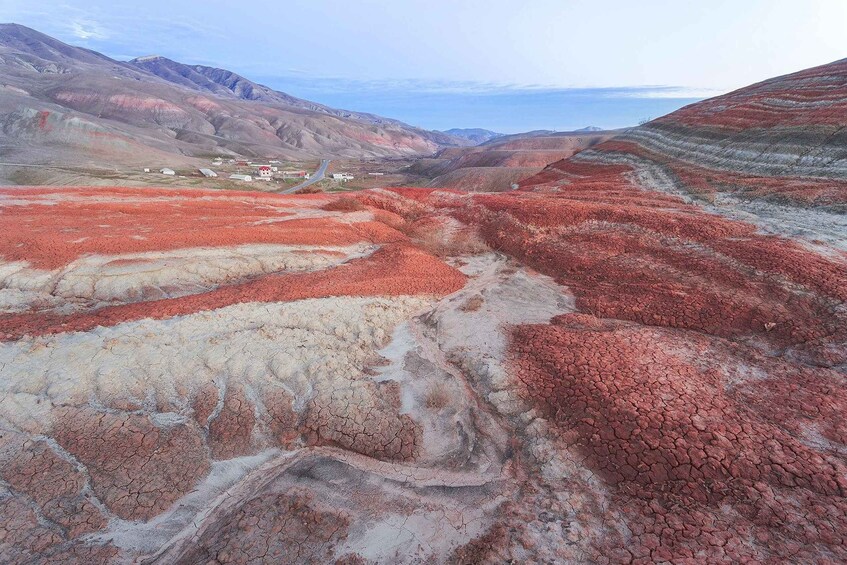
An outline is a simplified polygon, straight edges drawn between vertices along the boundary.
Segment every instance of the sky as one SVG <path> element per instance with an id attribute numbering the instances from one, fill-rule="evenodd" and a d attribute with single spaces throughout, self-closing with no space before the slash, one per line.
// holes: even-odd
<path id="1" fill-rule="evenodd" d="M 223 67 L 287 93 L 337 107 L 376 113 L 428 128 L 479 127 L 507 133 L 537 129 L 569 130 L 587 126 L 626 127 L 693 102 L 771 77 L 847 57 L 847 0 L 715 0 L 696 2 L 672 0 L 427 0 L 243 0 L 239 2 L 212 0 L 0 0 L 0 21 L 24 24 L 71 44 L 88 47 L 120 60 L 156 53 L 182 62 Z"/>

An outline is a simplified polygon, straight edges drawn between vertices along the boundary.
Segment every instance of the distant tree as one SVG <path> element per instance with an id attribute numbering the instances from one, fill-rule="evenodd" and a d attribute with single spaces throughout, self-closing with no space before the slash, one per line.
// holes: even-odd
<path id="1" fill-rule="evenodd" d="M 652 121 L 653 118 L 651 117 L 645 117 L 647 118 L 642 118 L 638 123 L 639 125 L 643 125 L 651 121 Z"/>

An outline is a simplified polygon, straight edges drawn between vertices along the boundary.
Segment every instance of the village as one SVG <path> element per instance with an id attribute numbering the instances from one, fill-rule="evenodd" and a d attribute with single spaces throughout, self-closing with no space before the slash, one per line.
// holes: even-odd
<path id="1" fill-rule="evenodd" d="M 211 167 L 202 167 L 192 170 L 192 174 L 180 174 L 177 169 L 169 167 L 161 167 L 154 172 L 151 168 L 143 168 L 144 174 L 158 174 L 170 177 L 203 177 L 207 179 L 225 179 L 242 183 L 251 183 L 255 181 L 263 181 L 274 184 L 273 191 L 285 191 L 289 188 L 313 184 L 306 182 L 314 178 L 314 183 L 325 178 L 338 184 L 339 189 L 347 182 L 353 180 L 355 175 L 345 172 L 334 172 L 324 177 L 324 172 L 329 161 L 321 162 L 314 174 L 302 167 L 309 165 L 302 163 L 295 163 L 274 159 L 259 162 L 247 159 L 225 158 L 217 157 L 210 162 Z M 375 176 L 383 173 L 370 173 Z"/>
<path id="2" fill-rule="evenodd" d="M 305 192 L 329 192 L 352 191 L 390 186 L 418 186 L 429 180 L 409 172 L 408 168 L 413 161 L 406 159 L 373 159 L 287 160 L 281 157 L 266 159 L 253 159 L 242 157 L 225 157 L 215 156 L 205 162 L 160 164 L 143 168 L 134 172 L 124 171 L 121 178 L 147 184 L 186 185 L 210 188 L 251 190 L 282 193 Z"/>

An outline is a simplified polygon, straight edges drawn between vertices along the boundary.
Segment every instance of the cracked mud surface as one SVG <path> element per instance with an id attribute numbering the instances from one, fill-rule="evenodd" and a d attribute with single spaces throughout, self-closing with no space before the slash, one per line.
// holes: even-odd
<path id="1" fill-rule="evenodd" d="M 753 108 L 784 108 L 788 128 L 822 116 L 820 126 L 832 127 L 833 114 L 781 101 L 776 82 L 731 95 L 732 109 L 707 105 L 715 124 L 688 109 L 549 167 L 511 193 L 475 194 L 415 188 L 360 191 L 357 205 L 335 203 L 333 196 L 286 197 L 209 191 L 89 188 L 0 189 L 0 217 L 15 228 L 0 233 L 0 556 L 9 563 L 490 563 L 515 562 L 633 563 L 842 562 L 847 560 L 847 403 L 843 392 L 847 375 L 847 235 L 837 226 L 845 187 L 837 175 L 808 178 L 822 162 L 801 158 L 793 169 L 779 169 L 790 144 L 755 160 L 730 148 L 715 162 L 712 126 L 743 137 Z M 801 84 L 832 83 L 844 72 L 839 64 L 799 76 Z M 831 150 L 827 143 L 807 147 L 804 156 Z"/>

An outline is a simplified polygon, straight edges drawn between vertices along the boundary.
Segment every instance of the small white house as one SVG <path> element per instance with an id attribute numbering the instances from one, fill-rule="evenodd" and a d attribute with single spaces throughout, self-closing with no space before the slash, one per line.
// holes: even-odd
<path id="1" fill-rule="evenodd" d="M 259 178 L 262 180 L 270 180 L 272 177 L 272 171 L 270 166 L 261 166 L 258 168 Z"/>
<path id="2" fill-rule="evenodd" d="M 346 173 L 333 173 L 331 177 L 335 180 L 339 180 L 344 181 L 351 180 L 355 177 L 354 176 Z"/>
<path id="3" fill-rule="evenodd" d="M 251 182 L 253 179 L 251 175 L 237 174 L 232 174 L 229 178 L 234 180 L 238 180 L 246 182 Z"/>
<path id="4" fill-rule="evenodd" d="M 217 173 L 210 169 L 206 168 L 200 168 L 199 171 L 202 174 L 206 177 L 218 177 Z"/>
<path id="5" fill-rule="evenodd" d="M 173 176 L 176 174 L 174 170 L 169 168 L 163 168 L 159 171 L 164 175 Z"/>
<path id="6" fill-rule="evenodd" d="M 145 173 L 150 173 L 150 168 L 144 168 L 143 171 Z"/>

